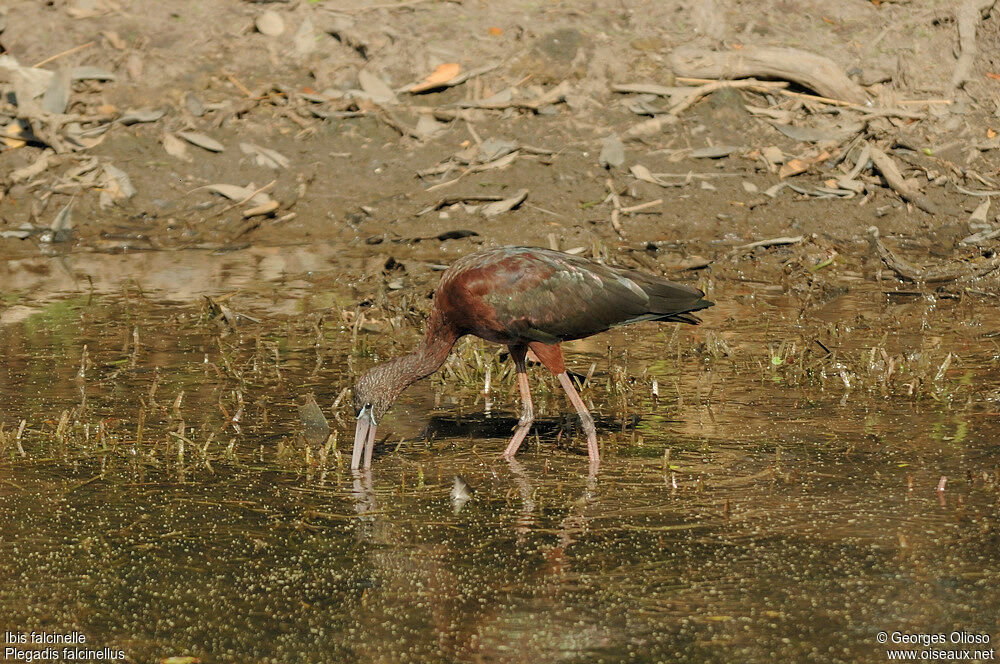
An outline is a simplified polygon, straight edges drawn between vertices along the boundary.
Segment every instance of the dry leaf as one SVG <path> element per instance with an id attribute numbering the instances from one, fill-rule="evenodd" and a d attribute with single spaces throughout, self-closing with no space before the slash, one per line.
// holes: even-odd
<path id="1" fill-rule="evenodd" d="M 18 106 L 42 95 L 50 85 L 52 79 L 55 75 L 55 72 L 39 68 L 23 66 L 13 57 L 5 53 L 0 55 L 0 77 L 7 76 L 9 80 L 15 87 L 15 94 L 18 99 Z M 17 92 L 23 92 L 19 96 Z"/>
<path id="2" fill-rule="evenodd" d="M 221 152 L 226 149 L 221 143 L 203 134 L 187 131 L 177 132 L 180 137 L 192 144 L 212 152 Z"/>
<path id="3" fill-rule="evenodd" d="M 500 170 L 505 168 L 514 162 L 519 155 L 519 152 L 515 151 L 493 161 L 485 163 L 477 167 L 477 170 Z"/>
<path id="4" fill-rule="evenodd" d="M 194 117 L 200 117 L 204 115 L 206 111 L 204 104 L 201 101 L 193 92 L 189 92 L 185 95 L 184 102 L 185 107 Z"/>
<path id="5" fill-rule="evenodd" d="M 255 18 L 255 28 L 262 34 L 269 36 L 278 36 L 285 30 L 284 21 L 276 11 L 267 10 Z"/>
<path id="6" fill-rule="evenodd" d="M 317 49 L 317 39 L 312 20 L 307 16 L 303 20 L 295 34 L 293 39 L 294 51 L 299 56 L 306 56 L 313 52 Z"/>
<path id="7" fill-rule="evenodd" d="M 435 120 L 434 117 L 428 114 L 422 114 L 418 120 L 415 128 L 416 132 L 428 138 L 431 138 L 443 132 L 448 126 Z"/>
<path id="8" fill-rule="evenodd" d="M 259 192 L 255 194 L 247 200 L 256 189 L 255 185 L 251 183 L 244 187 L 222 183 L 207 185 L 203 188 L 229 199 L 238 202 L 249 202 L 257 206 L 261 206 L 270 203 L 272 199 L 265 192 Z"/>
<path id="9" fill-rule="evenodd" d="M 394 104 L 398 102 L 395 94 L 391 88 L 380 78 L 374 74 L 366 70 L 361 70 L 358 74 L 358 81 L 361 88 L 368 96 L 371 100 L 377 104 Z"/>
<path id="10" fill-rule="evenodd" d="M 57 114 L 61 114 L 65 112 L 68 106 L 71 89 L 71 83 L 69 74 L 67 70 L 61 69 L 52 78 L 49 85 L 42 97 L 41 104 L 42 109 L 50 113 Z"/>
<path id="11" fill-rule="evenodd" d="M 92 66 L 80 66 L 72 68 L 69 72 L 70 81 L 94 80 L 99 81 L 113 81 L 117 78 L 115 74 L 105 69 Z"/>
<path id="12" fill-rule="evenodd" d="M 701 158 L 716 159 L 726 157 L 740 150 L 740 146 L 728 145 L 719 145 L 717 146 L 709 146 L 692 149 L 687 156 L 697 159 Z"/>
<path id="13" fill-rule="evenodd" d="M 24 135 L 24 130 L 19 121 L 15 120 L 4 127 L 0 128 L 0 133 L 4 134 L 2 139 L 5 146 L 11 148 L 20 148 L 26 146 L 26 141 L 14 137 Z"/>
<path id="14" fill-rule="evenodd" d="M 808 169 L 808 165 L 805 161 L 795 158 L 790 160 L 779 169 L 779 179 L 799 174 L 806 171 Z"/>
<path id="15" fill-rule="evenodd" d="M 141 110 L 132 110 L 126 111 L 124 115 L 119 119 L 120 123 L 127 126 L 139 123 L 145 123 L 157 121 L 165 115 L 165 110 L 139 109 Z"/>
<path id="16" fill-rule="evenodd" d="M 782 151 L 776 146 L 768 146 L 761 149 L 761 154 L 765 160 L 771 164 L 780 164 L 786 162 L 786 157 Z"/>
<path id="17" fill-rule="evenodd" d="M 110 164 L 105 164 L 103 168 L 105 176 L 101 184 L 104 189 L 110 193 L 113 199 L 128 199 L 135 195 L 137 191 L 126 172 Z"/>
<path id="18" fill-rule="evenodd" d="M 621 167 L 624 163 L 625 159 L 624 146 L 617 134 L 612 134 L 602 140 L 602 148 L 599 155 L 598 161 L 600 166 L 604 168 Z"/>
<path id="19" fill-rule="evenodd" d="M 522 189 L 514 195 L 506 199 L 484 205 L 480 208 L 480 212 L 487 217 L 495 216 L 509 211 L 520 205 L 527 197 L 528 193 L 528 189 Z"/>
<path id="20" fill-rule="evenodd" d="M 222 183 L 208 185 L 204 188 L 212 192 L 220 195 L 231 200 L 238 201 L 245 199 L 252 193 L 253 189 L 250 187 L 241 187 L 237 185 L 233 185 Z"/>
<path id="21" fill-rule="evenodd" d="M 169 155 L 184 161 L 191 161 L 191 157 L 188 155 L 185 143 L 169 132 L 165 132 L 162 137 L 161 141 L 165 150 Z"/>
<path id="22" fill-rule="evenodd" d="M 657 184 L 661 184 L 661 181 L 653 175 L 651 171 L 646 167 L 639 164 L 631 166 L 630 170 L 631 174 L 637 179 L 647 182 Z"/>
<path id="23" fill-rule="evenodd" d="M 278 209 L 279 203 L 274 200 L 270 200 L 263 204 L 246 210 L 243 214 L 244 218 L 248 218 L 262 215 L 266 215 L 271 213 Z"/>
<path id="24" fill-rule="evenodd" d="M 259 146 L 255 144 L 246 142 L 240 142 L 240 148 L 244 154 L 253 155 L 256 165 L 275 169 L 277 170 L 289 167 L 290 160 L 283 155 L 273 150 Z"/>
<path id="25" fill-rule="evenodd" d="M 986 222 L 991 202 L 989 197 L 987 196 L 977 207 L 971 215 L 969 221 L 972 222 Z"/>
<path id="26" fill-rule="evenodd" d="M 412 87 L 410 91 L 416 93 L 427 91 L 443 86 L 453 79 L 458 76 L 461 71 L 461 66 L 457 63 L 446 63 L 440 65 L 420 83 Z"/>

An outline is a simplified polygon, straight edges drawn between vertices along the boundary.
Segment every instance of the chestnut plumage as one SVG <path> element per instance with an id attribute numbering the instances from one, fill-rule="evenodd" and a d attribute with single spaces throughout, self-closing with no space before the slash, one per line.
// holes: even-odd
<path id="1" fill-rule="evenodd" d="M 531 247 L 501 247 L 477 252 L 461 258 L 445 271 L 434 293 L 433 304 L 423 342 L 410 353 L 376 366 L 361 376 L 354 387 L 354 405 L 358 417 L 351 469 L 359 469 L 364 452 L 364 466 L 369 469 L 377 424 L 401 392 L 411 384 L 440 368 L 458 339 L 468 333 L 508 347 L 517 371 L 517 381 L 522 400 L 522 416 L 504 455 L 512 458 L 526 435 L 534 418 L 524 361 L 529 347 L 547 369 L 555 373 L 578 413 L 588 440 L 588 452 L 593 472 L 600 460 L 593 420 L 567 374 L 559 343 L 594 335 L 617 326 L 646 321 L 664 321 L 694 324 L 700 322 L 693 312 L 712 306 L 698 289 L 634 270 L 609 266 L 561 252 Z"/>

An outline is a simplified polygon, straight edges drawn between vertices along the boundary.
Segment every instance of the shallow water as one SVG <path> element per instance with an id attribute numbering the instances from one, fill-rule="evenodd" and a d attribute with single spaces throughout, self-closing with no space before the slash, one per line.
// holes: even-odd
<path id="1" fill-rule="evenodd" d="M 161 267 L 122 256 L 97 280 L 73 258 L 36 259 L 29 268 L 8 266 L 0 330 L 0 631 L 79 631 L 95 647 L 121 647 L 133 662 L 189 654 L 204 662 L 887 661 L 878 632 L 948 633 L 957 630 L 1000 638 L 997 404 L 997 314 L 991 300 L 888 296 L 872 285 L 852 284 L 825 298 L 749 281 L 708 283 L 718 303 L 701 327 L 635 326 L 571 345 L 571 370 L 592 376 L 582 391 L 597 418 L 604 459 L 599 475 L 588 478 L 583 441 L 553 380 L 531 370 L 540 423 L 513 465 L 497 458 L 517 418 L 516 391 L 494 346 L 464 342 L 440 374 L 410 389 L 381 426 L 373 474 L 353 476 L 344 461 L 353 432 L 348 399 L 337 400 L 355 372 L 415 341 L 421 303 L 400 292 L 380 292 L 359 322 L 356 306 L 377 288 L 330 277 L 337 255 L 303 251 L 172 258 Z M 308 440 L 297 408 L 311 392 L 329 420 L 335 438 Z M 239 314 L 237 332 L 210 316 L 200 296 L 209 294 Z M 457 475 L 475 490 L 460 510 L 449 496 Z M 491 394 L 483 395 L 485 367 L 491 372 Z"/>

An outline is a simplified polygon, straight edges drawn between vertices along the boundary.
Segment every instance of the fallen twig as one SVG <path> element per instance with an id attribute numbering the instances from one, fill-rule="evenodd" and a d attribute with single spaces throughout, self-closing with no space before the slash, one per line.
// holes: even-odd
<path id="1" fill-rule="evenodd" d="M 624 215 L 629 215 L 637 213 L 662 204 L 663 200 L 662 198 L 633 206 L 620 208 L 620 213 Z"/>
<path id="2" fill-rule="evenodd" d="M 54 61 L 59 58 L 87 48 L 95 44 L 97 41 L 91 41 L 81 45 L 68 49 L 48 57 L 40 61 L 34 65 L 34 68 L 39 68 Z"/>
<path id="3" fill-rule="evenodd" d="M 609 192 L 605 199 L 605 202 L 611 201 L 613 208 L 610 218 L 610 223 L 617 234 L 620 238 L 625 239 L 624 230 L 620 222 L 620 212 L 622 208 L 619 196 L 614 184 L 613 180 L 609 178 L 605 182 L 607 188 Z"/>
<path id="4" fill-rule="evenodd" d="M 877 116 L 898 117 L 909 119 L 922 119 L 927 117 L 923 114 L 889 107 L 878 107 L 863 105 L 840 99 L 791 91 L 785 88 L 788 84 L 764 88 L 774 83 L 769 81 L 757 81 L 755 85 L 745 86 L 749 90 L 757 92 L 769 92 L 795 99 L 845 108 L 869 115 Z M 679 83 L 700 85 L 712 83 L 715 79 L 711 79 L 691 77 L 678 77 L 674 79 Z M 951 103 L 951 100 L 929 100 L 926 103 Z M 899 103 L 924 103 L 920 100 L 912 100 Z"/>
<path id="5" fill-rule="evenodd" d="M 668 114 L 676 117 L 683 111 L 705 96 L 720 89 L 727 88 L 754 88 L 766 91 L 777 91 L 789 84 L 783 81 L 771 82 L 765 82 L 750 78 L 737 80 L 718 80 L 707 83 L 693 90 L 687 98 L 676 104 L 668 110 Z"/>
<path id="6" fill-rule="evenodd" d="M 671 87 L 654 84 L 640 83 L 619 83 L 617 84 L 611 84 L 610 88 L 612 92 L 621 93 L 650 94 L 667 97 L 671 96 L 679 92 L 685 91 L 676 87 Z"/>
<path id="7" fill-rule="evenodd" d="M 386 108 L 379 106 L 375 116 L 388 126 L 397 131 L 400 135 L 422 140 L 426 139 L 427 137 L 404 123 L 388 110 Z"/>
<path id="8" fill-rule="evenodd" d="M 45 151 L 36 161 L 27 166 L 11 171 L 8 177 L 8 182 L 14 184 L 28 180 L 39 175 L 48 169 L 60 162 L 61 158 L 52 152 Z"/>
<path id="9" fill-rule="evenodd" d="M 923 194 L 913 190 L 905 180 L 892 158 L 880 149 L 870 144 L 870 159 L 889 185 L 893 189 L 904 199 L 911 202 L 919 208 L 931 214 L 935 215 L 939 213 L 936 206 L 929 201 Z"/>
<path id="10" fill-rule="evenodd" d="M 460 195 L 445 197 L 426 207 L 419 211 L 416 216 L 420 216 L 457 203 L 472 202 L 490 202 L 501 201 L 505 197 L 498 195 L 482 195 L 471 194 L 467 195 Z"/>
<path id="11" fill-rule="evenodd" d="M 453 179 L 430 186 L 425 191 L 429 192 L 449 186 L 454 184 L 467 175 L 488 170 L 505 168 L 515 161 L 520 155 L 519 149 L 514 151 L 490 162 L 470 166 Z"/>
<path id="12" fill-rule="evenodd" d="M 682 100 L 663 113 L 634 125 L 623 134 L 623 140 L 631 140 L 658 133 L 667 125 L 676 122 L 679 114 L 705 96 L 717 90 L 725 88 L 739 88 L 764 93 L 778 91 L 789 84 L 783 81 L 767 82 L 751 79 L 729 80 L 695 79 L 676 79 L 680 81 L 698 83 L 699 87 L 695 88 Z M 638 85 L 622 84 L 613 87 L 623 91 L 636 89 Z"/>
<path id="13" fill-rule="evenodd" d="M 570 88 L 568 81 L 564 81 L 535 99 L 528 101 L 513 100 L 500 102 L 468 101 L 459 102 L 455 105 L 461 108 L 474 108 L 488 110 L 503 110 L 509 108 L 516 108 L 537 112 L 540 108 L 563 101 Z"/>
<path id="14" fill-rule="evenodd" d="M 254 191 L 241 200 L 233 203 L 227 206 L 213 215 L 213 217 L 218 217 L 233 209 L 250 201 L 256 196 L 271 188 L 278 181 L 275 179 L 270 181 L 270 182 Z"/>
<path id="15" fill-rule="evenodd" d="M 739 246 L 734 249 L 734 253 L 746 252 L 759 247 L 763 247 L 768 248 L 774 246 L 779 246 L 795 244 L 801 242 L 805 239 L 802 234 L 797 236 L 779 237 L 762 240 Z"/>
<path id="16" fill-rule="evenodd" d="M 1000 191 L 996 190 L 978 191 L 966 189 L 957 184 L 953 184 L 958 191 L 967 195 L 978 196 L 983 197 L 1000 196 Z"/>
<path id="17" fill-rule="evenodd" d="M 254 94 L 247 88 L 232 74 L 224 70 L 222 72 L 232 84 L 236 87 L 247 97 L 256 101 L 260 101 L 255 99 L 254 98 Z"/>

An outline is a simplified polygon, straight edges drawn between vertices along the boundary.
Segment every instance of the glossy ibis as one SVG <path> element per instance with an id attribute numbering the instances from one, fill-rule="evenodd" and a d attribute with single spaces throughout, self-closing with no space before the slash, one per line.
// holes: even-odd
<path id="1" fill-rule="evenodd" d="M 522 404 L 522 417 L 503 455 L 511 459 L 528 433 L 534 417 L 525 364 L 529 347 L 546 368 L 555 374 L 578 413 L 587 438 L 591 470 L 595 472 L 600 458 L 593 419 L 569 378 L 559 343 L 582 338 L 619 326 L 644 321 L 666 321 L 696 324 L 700 321 L 692 312 L 712 306 L 698 289 L 630 269 L 607 266 L 579 257 L 546 249 L 522 247 L 501 247 L 477 252 L 461 258 L 445 271 L 435 291 L 425 337 L 415 351 L 372 368 L 356 382 L 353 393 L 357 421 L 351 468 L 358 469 L 364 452 L 364 468 L 370 468 L 377 424 L 404 388 L 436 371 L 446 359 L 456 341 L 468 333 L 508 347 L 515 365 Z"/>

